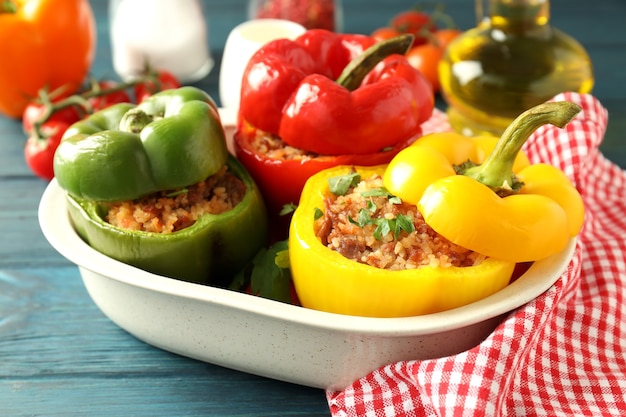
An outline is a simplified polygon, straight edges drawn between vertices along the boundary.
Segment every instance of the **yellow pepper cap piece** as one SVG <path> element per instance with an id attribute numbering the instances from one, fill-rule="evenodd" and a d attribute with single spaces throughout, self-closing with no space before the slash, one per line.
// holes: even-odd
<path id="1" fill-rule="evenodd" d="M 391 160 L 383 177 L 383 182 L 388 191 L 393 194 L 400 197 L 404 202 L 415 205 L 417 204 L 425 190 L 431 183 L 438 179 L 456 175 L 454 169 L 444 154 L 433 148 L 427 147 L 417 147 L 411 146 L 404 149 Z"/>
<path id="2" fill-rule="evenodd" d="M 535 164 L 527 167 L 517 173 L 518 178 L 524 185 L 520 191 L 521 194 L 534 194 L 543 195 L 553 200 L 559 204 L 567 214 L 568 228 L 570 237 L 576 236 L 580 231 L 583 225 L 584 219 L 584 204 L 581 196 L 577 190 L 562 171 L 552 165 L 546 164 Z"/>
<path id="3" fill-rule="evenodd" d="M 570 238 L 578 234 L 583 224 L 584 206 L 581 196 L 564 173 L 555 167 L 545 164 L 531 164 L 520 149 L 531 133 L 542 124 L 549 123 L 563 128 L 580 110 L 580 106 L 569 102 L 552 102 L 537 106 L 520 115 L 499 139 L 490 137 L 467 138 L 454 133 L 433 134 L 425 136 L 398 154 L 390 162 L 384 176 L 385 187 L 393 194 L 405 201 L 416 204 L 427 224 L 444 237 L 458 245 L 490 257 L 516 262 L 536 261 L 564 250 Z"/>
<path id="4" fill-rule="evenodd" d="M 458 175 L 440 179 L 427 188 L 417 205 L 424 218 L 425 222 L 443 236 L 453 236 L 450 240 L 459 245 L 485 255 L 514 262 L 535 261 L 561 251 L 567 244 L 570 238 L 567 214 L 559 204 L 545 196 L 533 194 L 516 194 L 501 198 L 488 187 L 466 176 Z"/>
<path id="5" fill-rule="evenodd" d="M 430 133 L 413 142 L 412 147 L 425 147 L 434 149 L 444 155 L 449 163 L 453 165 L 460 165 L 468 161 L 478 164 L 482 164 L 493 151 L 495 148 L 499 139 L 494 136 L 484 136 L 468 137 L 455 132 Z M 513 164 L 512 171 L 517 172 L 531 164 L 525 152 L 519 152 L 516 156 Z"/>

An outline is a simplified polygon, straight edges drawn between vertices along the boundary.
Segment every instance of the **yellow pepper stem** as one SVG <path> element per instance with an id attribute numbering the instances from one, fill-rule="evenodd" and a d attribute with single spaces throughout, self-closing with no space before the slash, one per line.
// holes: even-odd
<path id="1" fill-rule="evenodd" d="M 512 194 L 518 191 L 522 184 L 518 180 L 514 174 L 512 168 L 516 157 L 526 141 L 534 131 L 542 125 L 549 124 L 562 128 L 568 124 L 581 110 L 580 106 L 571 102 L 564 101 L 560 102 L 549 102 L 538 105 L 522 113 L 508 126 L 498 141 L 495 147 L 483 164 L 468 168 L 461 173 L 474 179 L 490 187 L 498 194 L 503 196 Z"/>

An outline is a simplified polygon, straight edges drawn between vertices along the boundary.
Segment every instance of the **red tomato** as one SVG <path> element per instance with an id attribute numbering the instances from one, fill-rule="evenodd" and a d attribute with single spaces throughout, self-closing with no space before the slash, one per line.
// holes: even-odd
<path id="1" fill-rule="evenodd" d="M 161 70 L 157 72 L 157 82 L 149 81 L 139 84 L 134 87 L 134 95 L 137 103 L 141 103 L 145 99 L 158 92 L 163 90 L 179 88 L 181 84 L 177 77 L 168 71 Z"/>
<path id="2" fill-rule="evenodd" d="M 53 160 L 54 155 L 64 133 L 70 125 L 66 122 L 57 120 L 51 120 L 44 123 L 41 128 L 41 132 L 44 136 L 43 139 L 31 134 L 27 140 L 24 151 L 25 161 L 33 173 L 39 177 L 46 180 L 50 180 L 54 177 Z"/>
<path id="3" fill-rule="evenodd" d="M 94 111 L 102 110 L 114 104 L 127 102 L 126 103 L 131 102 L 131 98 L 125 90 L 117 90 L 100 96 L 92 97 L 87 99 L 88 103 L 92 106 Z M 106 90 L 117 87 L 119 84 L 114 81 L 107 80 L 98 82 L 96 87 L 100 90 Z"/>
<path id="4" fill-rule="evenodd" d="M 371 37 L 375 39 L 378 43 L 379 42 L 393 38 L 399 36 L 401 33 L 397 30 L 393 28 L 389 27 L 382 27 L 377 29 L 371 33 Z"/>
<path id="5" fill-rule="evenodd" d="M 33 127 L 35 123 L 42 118 L 45 112 L 45 105 L 38 101 L 36 102 L 30 102 L 26 107 L 23 114 L 22 119 L 23 130 L 29 135 L 32 131 Z M 71 124 L 81 119 L 83 114 L 85 113 L 79 105 L 67 107 L 55 111 L 48 117 L 47 121 L 60 121 Z M 60 98 L 55 101 L 61 100 L 63 98 Z"/>
<path id="6" fill-rule="evenodd" d="M 390 26 L 402 33 L 412 33 L 415 37 L 413 44 L 415 46 L 423 44 L 427 42 L 429 37 L 428 32 L 434 33 L 437 29 L 436 24 L 430 15 L 426 13 L 414 10 L 409 10 L 399 13 L 392 18 Z"/>
<path id="7" fill-rule="evenodd" d="M 437 44 L 440 48 L 445 49 L 451 41 L 458 37 L 462 32 L 458 29 L 448 28 L 446 29 L 440 29 L 434 32 L 434 37 Z"/>
<path id="8" fill-rule="evenodd" d="M 438 64 L 443 55 L 443 49 L 431 43 L 426 43 L 412 48 L 407 52 L 406 57 L 410 64 L 417 69 L 427 78 L 435 92 L 439 91 L 440 87 L 438 72 Z"/>

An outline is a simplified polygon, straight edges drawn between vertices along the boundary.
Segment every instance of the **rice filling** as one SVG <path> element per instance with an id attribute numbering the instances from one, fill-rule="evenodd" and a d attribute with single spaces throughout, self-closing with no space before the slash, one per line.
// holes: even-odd
<path id="1" fill-rule="evenodd" d="M 251 144 L 254 149 L 259 153 L 266 156 L 267 158 L 281 160 L 306 160 L 317 157 L 318 155 L 286 144 L 280 137 L 257 129 Z"/>
<path id="2" fill-rule="evenodd" d="M 416 206 L 404 203 L 384 193 L 376 194 L 367 191 L 378 189 L 385 190 L 381 175 L 375 175 L 359 182 L 343 195 L 330 194 L 325 198 L 323 215 L 314 222 L 315 231 L 321 242 L 329 248 L 352 260 L 382 269 L 393 270 L 414 269 L 423 266 L 440 267 L 463 267 L 479 265 L 486 257 L 457 245 L 440 235 L 427 225 Z M 394 227 L 400 220 L 412 223 L 412 227 Z M 393 225 L 384 229 L 382 234 L 380 225 Z M 366 221 L 361 220 L 365 209 Z"/>
<path id="3" fill-rule="evenodd" d="M 108 212 L 105 219 L 111 225 L 128 230 L 158 233 L 170 233 L 178 231 L 190 226 L 196 222 L 200 216 L 208 213 L 215 214 L 223 213 L 232 209 L 243 200 L 246 190 L 245 184 L 224 166 L 219 172 L 198 183 L 183 189 L 162 191 L 135 200 L 118 202 L 108 204 Z"/>

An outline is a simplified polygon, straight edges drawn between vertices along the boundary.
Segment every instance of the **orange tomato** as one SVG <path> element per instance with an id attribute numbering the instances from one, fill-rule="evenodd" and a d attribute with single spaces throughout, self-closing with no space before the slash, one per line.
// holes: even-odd
<path id="1" fill-rule="evenodd" d="M 448 44 L 462 33 L 459 29 L 449 28 L 444 29 L 440 29 L 433 33 L 436 42 L 440 48 L 445 49 L 448 45 Z"/>
<path id="2" fill-rule="evenodd" d="M 0 42 L 3 46 L 2 61 L 0 68 L 0 113 L 13 118 L 21 117 L 26 105 L 38 96 L 39 90 L 45 88 L 51 91 L 65 85 L 66 92 L 74 92 L 80 87 L 90 69 L 94 57 L 96 42 L 96 28 L 92 9 L 88 0 L 11 0 L 0 3 Z"/>
<path id="3" fill-rule="evenodd" d="M 440 87 L 438 72 L 438 64 L 443 55 L 443 49 L 431 43 L 426 43 L 412 48 L 407 52 L 406 57 L 409 62 L 413 67 L 418 69 L 425 77 L 430 82 L 434 92 L 439 91 Z"/>
<path id="4" fill-rule="evenodd" d="M 389 27 L 382 27 L 377 29 L 371 33 L 371 37 L 375 39 L 378 43 L 379 42 L 393 38 L 399 36 L 401 33 L 397 30 L 393 28 Z"/>
<path id="5" fill-rule="evenodd" d="M 438 73 L 438 68 L 439 62 L 442 58 L 445 50 L 449 43 L 461 34 L 461 31 L 457 29 L 441 29 L 433 33 L 433 38 L 428 43 L 412 47 L 406 54 L 407 59 L 411 65 L 421 71 L 424 76 L 428 79 L 435 93 L 440 90 L 440 85 Z"/>

